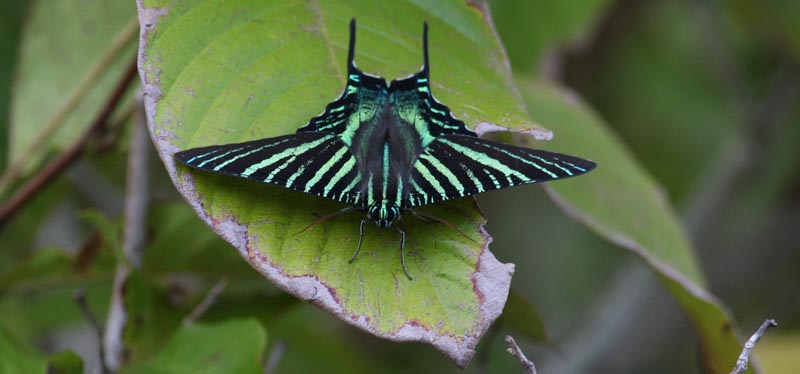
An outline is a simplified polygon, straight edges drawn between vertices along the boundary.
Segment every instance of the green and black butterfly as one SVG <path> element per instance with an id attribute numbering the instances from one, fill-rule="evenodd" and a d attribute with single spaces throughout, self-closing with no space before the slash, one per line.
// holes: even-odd
<path id="1" fill-rule="evenodd" d="M 339 201 L 354 206 L 328 216 L 358 210 L 366 211 L 366 219 L 361 221 L 359 243 L 350 261 L 355 259 L 360 249 L 365 220 L 372 220 L 381 228 L 389 228 L 406 210 L 426 218 L 437 218 L 412 211 L 416 207 L 508 187 L 572 177 L 588 172 L 597 165 L 593 162 L 567 155 L 523 148 L 481 139 L 451 114 L 449 108 L 436 100 L 430 91 L 427 28 L 424 24 L 423 41 L 424 64 L 421 71 L 409 77 L 390 81 L 364 73 L 355 66 L 354 57 L 356 23 L 354 19 L 350 21 L 347 84 L 340 97 L 326 106 L 325 111 L 293 134 L 235 144 L 217 145 L 191 149 L 176 154 L 177 160 L 192 168 L 260 181 Z M 400 256 L 404 273 L 410 279 L 404 260 L 405 231 L 396 228 L 401 234 Z"/>

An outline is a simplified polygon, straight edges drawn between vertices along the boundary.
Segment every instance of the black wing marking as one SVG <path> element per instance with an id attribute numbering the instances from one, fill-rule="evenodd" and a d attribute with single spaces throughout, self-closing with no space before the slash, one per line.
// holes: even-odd
<path id="1" fill-rule="evenodd" d="M 454 117 L 449 108 L 434 98 L 431 92 L 430 83 L 430 68 L 428 54 L 428 30 L 427 23 L 424 23 L 423 46 L 424 63 L 422 69 L 417 73 L 407 78 L 392 81 L 389 87 L 390 100 L 395 107 L 397 115 L 405 122 L 415 127 L 421 138 L 424 146 L 437 137 L 450 134 L 457 134 L 476 137 L 475 133 L 466 128 L 464 122 Z"/>
<path id="2" fill-rule="evenodd" d="M 413 167 L 410 179 L 410 190 L 404 201 L 406 207 L 414 207 L 489 191 L 526 184 L 566 178 L 583 174 L 595 168 L 594 162 L 567 155 L 507 145 L 473 137 L 458 135 L 447 135 L 436 139 L 427 147 Z"/>
<path id="3" fill-rule="evenodd" d="M 354 205 L 360 205 L 362 198 L 360 187 L 361 176 L 352 154 L 344 143 L 334 134 L 319 132 L 308 132 L 258 140 L 242 143 L 195 148 L 177 153 L 175 157 L 182 163 L 192 168 L 269 183 Z"/>
<path id="4" fill-rule="evenodd" d="M 355 131 L 361 123 L 369 121 L 380 113 L 377 103 L 383 101 L 387 93 L 386 81 L 382 78 L 366 74 L 356 67 L 354 60 L 355 38 L 355 18 L 350 23 L 350 35 L 347 66 L 347 80 L 345 88 L 340 97 L 328 104 L 323 113 L 311 119 L 309 123 L 298 129 L 298 133 L 304 132 L 325 131 L 341 135 Z M 356 115 L 359 121 L 350 121 Z M 349 144 L 349 138 L 344 138 L 345 142 Z"/>

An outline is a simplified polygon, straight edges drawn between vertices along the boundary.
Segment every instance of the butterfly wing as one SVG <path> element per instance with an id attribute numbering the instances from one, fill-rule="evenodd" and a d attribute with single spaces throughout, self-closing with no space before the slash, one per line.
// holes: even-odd
<path id="1" fill-rule="evenodd" d="M 310 132 L 327 132 L 340 135 L 345 143 L 349 144 L 354 132 L 358 129 L 360 125 L 373 119 L 381 113 L 387 94 L 386 83 L 384 79 L 375 77 L 365 74 L 352 65 L 348 70 L 348 78 L 345 89 L 339 97 L 327 105 L 323 113 L 311 119 L 309 123 L 298 129 L 297 133 Z"/>
<path id="2" fill-rule="evenodd" d="M 327 198 L 354 205 L 360 204 L 362 197 L 359 184 L 361 176 L 351 152 L 337 135 L 324 132 L 307 132 L 241 143 L 196 148 L 180 152 L 175 155 L 176 159 L 187 166 L 201 170 L 260 181 Z"/>
<path id="3" fill-rule="evenodd" d="M 457 135 L 446 135 L 437 138 L 428 145 L 413 166 L 409 181 L 411 189 L 405 199 L 406 207 L 419 206 L 504 188 L 571 177 L 586 173 L 596 166 L 594 162 L 567 155 L 513 146 L 469 136 Z"/>
<path id="4" fill-rule="evenodd" d="M 448 107 L 438 101 L 432 96 L 429 83 L 429 69 L 427 41 L 427 25 L 425 25 L 423 41 L 424 65 L 420 72 L 408 78 L 392 81 L 389 87 L 389 97 L 395 109 L 400 137 L 420 139 L 413 161 L 408 178 L 409 189 L 403 200 L 404 208 L 414 207 L 509 187 L 576 176 L 588 172 L 596 166 L 593 162 L 566 155 L 507 145 L 478 138 L 476 134 L 465 127 L 464 123 L 453 116 Z"/>

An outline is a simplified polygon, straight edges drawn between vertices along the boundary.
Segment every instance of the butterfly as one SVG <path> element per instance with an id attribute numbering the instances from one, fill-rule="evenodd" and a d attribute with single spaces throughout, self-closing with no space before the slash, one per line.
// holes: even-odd
<path id="1" fill-rule="evenodd" d="M 361 209 L 367 216 L 361 221 L 359 243 L 349 263 L 354 261 L 361 247 L 365 222 L 371 220 L 381 228 L 389 228 L 406 212 L 443 222 L 439 218 L 413 211 L 417 207 L 504 188 L 571 177 L 589 172 L 597 165 L 593 162 L 572 156 L 514 146 L 482 139 L 452 115 L 448 107 L 436 100 L 431 92 L 428 52 L 428 25 L 423 26 L 423 66 L 419 72 L 406 78 L 393 80 L 388 85 L 384 78 L 362 72 L 354 63 L 356 23 L 352 18 L 350 25 L 346 86 L 340 97 L 327 105 L 323 113 L 313 118 L 293 134 L 239 143 L 195 148 L 175 153 L 176 159 L 191 168 L 259 181 L 342 202 L 351 206 L 324 218 Z M 406 268 L 404 255 L 405 231 L 394 226 L 401 235 L 400 254 L 403 271 L 412 280 Z"/>

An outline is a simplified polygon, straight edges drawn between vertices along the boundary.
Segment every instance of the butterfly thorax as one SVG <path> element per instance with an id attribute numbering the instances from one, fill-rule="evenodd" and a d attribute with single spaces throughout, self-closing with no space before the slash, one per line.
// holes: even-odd
<path id="1" fill-rule="evenodd" d="M 359 127 L 354 133 L 351 149 L 362 176 L 361 189 L 366 197 L 363 202 L 368 218 L 382 228 L 390 227 L 401 215 L 401 210 L 407 194 L 411 167 L 419 153 L 419 140 L 408 133 L 407 125 L 401 120 L 389 100 L 384 100 L 381 107 L 371 121 Z"/>

